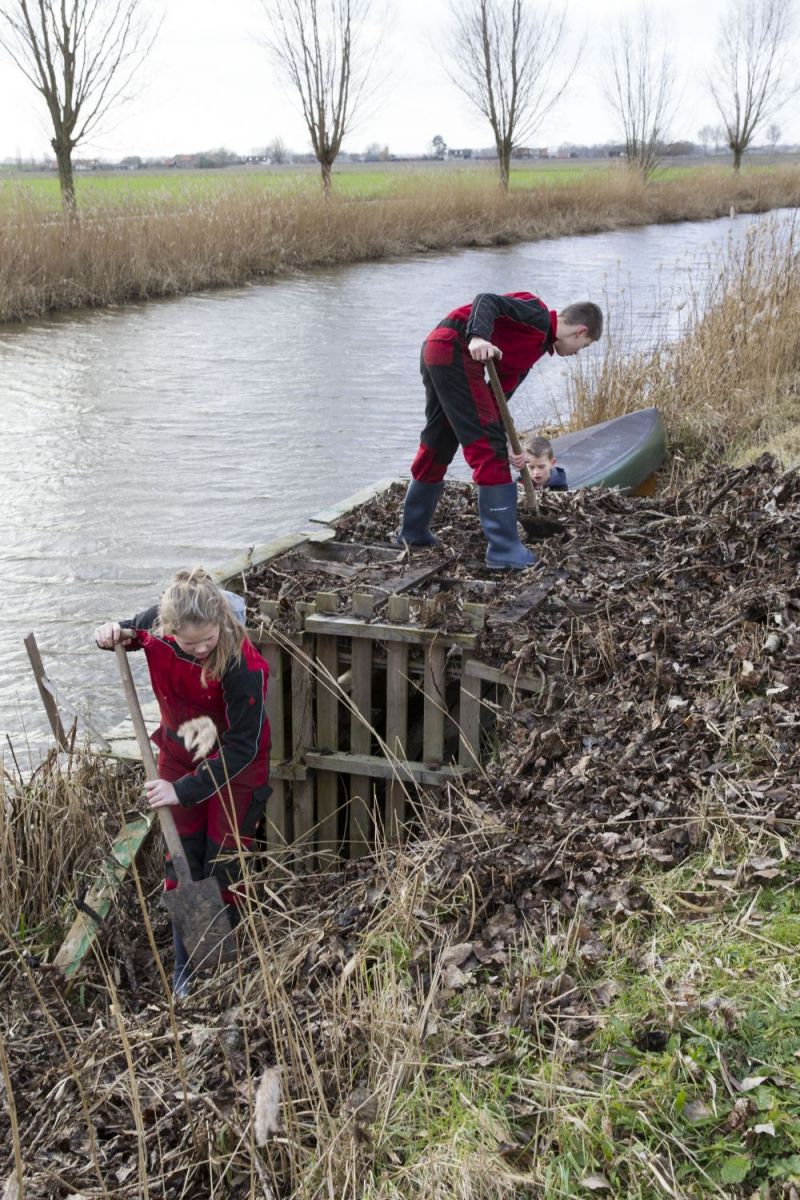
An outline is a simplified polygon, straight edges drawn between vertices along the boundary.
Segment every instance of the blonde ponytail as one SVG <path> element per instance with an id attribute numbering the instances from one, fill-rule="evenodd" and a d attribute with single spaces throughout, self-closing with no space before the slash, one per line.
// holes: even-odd
<path id="1" fill-rule="evenodd" d="M 190 570 L 179 571 L 161 596 L 158 619 L 154 631 L 157 635 L 178 636 L 187 625 L 214 625 L 219 627 L 219 642 L 202 665 L 201 681 L 204 686 L 207 678 L 220 680 L 231 658 L 240 659 L 245 632 L 242 624 L 236 617 L 221 588 L 202 566 Z"/>

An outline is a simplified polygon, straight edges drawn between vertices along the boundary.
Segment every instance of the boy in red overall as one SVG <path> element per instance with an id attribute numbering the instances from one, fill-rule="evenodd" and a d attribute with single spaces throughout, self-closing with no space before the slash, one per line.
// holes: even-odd
<path id="1" fill-rule="evenodd" d="M 520 541 L 517 529 L 517 489 L 511 478 L 505 431 L 497 405 L 484 376 L 484 363 L 491 358 L 497 359 L 499 380 L 507 397 L 512 395 L 530 369 L 544 354 L 571 356 L 601 337 L 603 325 L 602 309 L 590 301 L 575 303 L 556 314 L 532 293 L 520 292 L 501 295 L 480 293 L 472 303 L 452 311 L 428 336 L 422 348 L 420 368 L 426 395 L 426 423 L 411 470 L 412 478 L 405 499 L 402 524 L 396 539 L 413 546 L 436 545 L 436 538 L 430 533 L 430 523 L 444 486 L 444 476 L 459 444 L 478 487 L 479 514 L 488 545 L 485 561 L 490 568 L 524 568 L 535 562 L 535 557 Z"/>

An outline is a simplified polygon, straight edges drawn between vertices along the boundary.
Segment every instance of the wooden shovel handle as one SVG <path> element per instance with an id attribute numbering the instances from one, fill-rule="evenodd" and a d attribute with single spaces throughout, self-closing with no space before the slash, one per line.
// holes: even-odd
<path id="1" fill-rule="evenodd" d="M 507 402 L 505 395 L 501 386 L 493 358 L 489 358 L 486 363 L 486 367 L 493 393 L 502 418 L 508 439 L 514 454 L 520 454 L 522 449 Z M 538 498 L 527 465 L 523 465 L 520 472 L 527 503 L 536 513 L 539 509 Z"/>
<path id="2" fill-rule="evenodd" d="M 126 651 L 122 643 L 116 643 L 114 649 L 130 715 L 134 728 L 147 779 L 151 780 L 159 778 L 154 754 L 144 721 Z M 168 807 L 159 807 L 156 811 L 161 827 L 163 836 L 177 876 L 180 882 L 191 882 L 191 875 L 173 817 Z"/>

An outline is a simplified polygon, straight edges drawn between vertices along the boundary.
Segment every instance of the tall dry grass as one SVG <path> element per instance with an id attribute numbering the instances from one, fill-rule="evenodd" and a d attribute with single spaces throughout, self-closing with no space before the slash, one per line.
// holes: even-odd
<path id="1" fill-rule="evenodd" d="M 0 773 L 0 926 L 25 938 L 37 930 L 46 941 L 60 931 L 66 901 L 94 879 L 104 844 L 108 845 L 120 827 L 122 814 L 133 805 L 131 774 L 121 772 L 117 765 L 79 751 L 66 756 L 53 750 L 28 779 L 5 772 Z"/>
<path id="2" fill-rule="evenodd" d="M 800 231 L 793 221 L 771 221 L 750 231 L 743 244 L 722 250 L 716 267 L 688 315 L 683 335 L 678 341 L 664 340 L 651 351 L 629 354 L 616 343 L 612 329 L 603 357 L 581 368 L 573 379 L 570 400 L 570 427 L 582 428 L 649 405 L 657 405 L 664 417 L 671 449 L 675 452 L 679 477 L 713 459 L 747 457 L 780 443 L 800 451 L 791 436 L 800 426 Z"/>
<path id="3" fill-rule="evenodd" d="M 733 204 L 743 213 L 797 204 L 800 199 L 800 169 L 755 170 L 738 178 L 730 171 L 705 171 L 692 177 L 645 183 L 623 170 L 598 171 L 582 180 L 516 191 L 504 199 L 493 184 L 452 179 L 420 180 L 400 195 L 377 199 L 334 198 L 331 202 L 302 192 L 277 194 L 234 185 L 211 196 L 184 200 L 167 196 L 148 202 L 98 206 L 84 212 L 77 223 L 41 210 L 24 191 L 7 202 L 0 219 L 0 321 L 19 321 L 55 310 L 106 305 L 237 284 L 301 268 L 336 265 L 457 247 L 493 245 L 651 223 L 715 217 L 726 214 Z"/>

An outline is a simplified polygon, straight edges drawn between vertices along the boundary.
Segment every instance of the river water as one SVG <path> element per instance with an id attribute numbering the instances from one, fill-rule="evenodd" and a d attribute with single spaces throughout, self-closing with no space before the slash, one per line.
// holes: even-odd
<path id="1" fill-rule="evenodd" d="M 247 546 L 305 526 L 306 517 L 378 479 L 408 471 L 422 423 L 423 395 L 417 372 L 422 336 L 447 312 L 480 291 L 533 290 L 555 308 L 585 297 L 603 303 L 616 341 L 641 349 L 675 335 L 721 250 L 766 217 L 661 226 L 311 272 L 255 286 L 0 327 L 2 394 L 0 504 L 4 534 L 0 548 L 0 731 L 8 731 L 24 768 L 48 741 L 46 721 L 22 642 L 34 630 L 50 677 L 102 729 L 125 715 L 113 658 L 95 651 L 91 631 L 101 619 L 128 616 L 152 603 L 174 570 L 194 563 L 217 566 Z M 534 368 L 512 406 L 520 429 L 563 412 L 567 374 L 575 365 L 553 358 Z"/>

